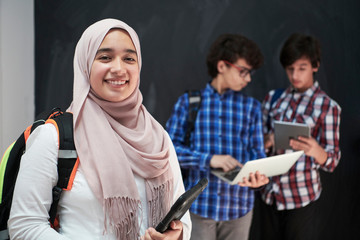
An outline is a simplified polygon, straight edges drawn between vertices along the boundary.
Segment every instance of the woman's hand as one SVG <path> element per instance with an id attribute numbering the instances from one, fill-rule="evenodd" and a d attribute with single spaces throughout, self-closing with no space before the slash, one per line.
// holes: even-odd
<path id="1" fill-rule="evenodd" d="M 151 227 L 146 230 L 145 235 L 141 237 L 141 240 L 182 240 L 182 236 L 183 228 L 182 222 L 179 220 L 175 220 L 170 223 L 170 228 L 163 233 L 158 232 L 153 228 Z"/>
<path id="2" fill-rule="evenodd" d="M 258 172 L 257 170 L 256 173 L 250 173 L 249 178 L 243 178 L 243 182 L 239 182 L 238 185 L 243 187 L 248 186 L 246 187 L 257 188 L 266 184 L 269 183 L 269 178 L 264 175 L 265 174 L 260 174 L 259 170 Z"/>

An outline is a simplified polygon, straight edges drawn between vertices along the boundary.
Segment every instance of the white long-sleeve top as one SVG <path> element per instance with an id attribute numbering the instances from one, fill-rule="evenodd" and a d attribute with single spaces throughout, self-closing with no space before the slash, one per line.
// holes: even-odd
<path id="1" fill-rule="evenodd" d="M 60 226 L 59 233 L 50 227 L 48 219 L 49 217 L 48 212 L 52 202 L 52 188 L 56 185 L 58 178 L 57 169 L 58 147 L 58 135 L 55 127 L 51 124 L 44 124 L 36 129 L 29 137 L 26 151 L 22 158 L 14 192 L 10 216 L 8 223 L 10 236 L 14 240 L 18 239 L 25 240 L 57 240 L 70 239 L 74 240 L 91 239 L 116 239 L 115 234 L 110 231 L 104 231 L 104 215 L 102 204 L 97 200 L 84 177 L 81 164 L 81 160 L 75 176 L 72 189 L 62 193 L 58 208 Z M 142 237 L 148 227 L 147 217 L 148 213 L 147 209 L 144 179 L 135 174 L 135 180 L 141 200 L 141 209 L 139 214 L 140 234 Z M 179 165 L 174 147 L 172 146 L 170 156 L 170 164 L 174 177 L 174 202 L 184 192 L 184 188 Z M 190 239 L 191 223 L 188 211 L 181 220 L 183 224 L 183 239 Z"/>

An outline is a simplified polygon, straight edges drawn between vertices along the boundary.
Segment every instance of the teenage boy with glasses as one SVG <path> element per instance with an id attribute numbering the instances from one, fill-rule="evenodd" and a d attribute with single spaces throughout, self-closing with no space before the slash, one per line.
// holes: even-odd
<path id="1" fill-rule="evenodd" d="M 252 41 L 243 36 L 234 34 L 225 34 L 218 37 L 211 47 L 207 59 L 208 72 L 212 79 L 201 91 L 201 104 L 195 122 L 189 145 L 184 144 L 185 139 L 189 106 L 188 93 L 180 96 L 166 125 L 167 129 L 176 149 L 181 168 L 187 172 L 184 182 L 187 190 L 196 184 L 201 178 L 206 177 L 209 181 L 207 187 L 191 206 L 190 210 L 193 227 L 191 239 L 224 240 L 247 239 L 253 214 L 254 196 L 253 189 L 262 186 L 270 180 L 259 172 L 250 174 L 249 179 L 245 179 L 237 185 L 230 185 L 210 173 L 211 168 L 219 168 L 228 171 L 251 160 L 265 157 L 262 128 L 261 103 L 255 99 L 240 92 L 251 80 L 251 73 L 262 65 L 263 57 L 257 45 Z"/>

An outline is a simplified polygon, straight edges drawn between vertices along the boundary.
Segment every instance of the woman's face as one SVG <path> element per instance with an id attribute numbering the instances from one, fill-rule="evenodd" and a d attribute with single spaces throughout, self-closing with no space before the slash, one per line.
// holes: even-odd
<path id="1" fill-rule="evenodd" d="M 125 30 L 119 29 L 111 29 L 107 34 L 98 49 L 90 71 L 90 83 L 91 87 L 98 97 L 111 102 L 118 102 L 122 101 L 130 96 L 138 85 L 139 77 L 139 70 L 137 54 L 135 47 L 129 35 Z"/>

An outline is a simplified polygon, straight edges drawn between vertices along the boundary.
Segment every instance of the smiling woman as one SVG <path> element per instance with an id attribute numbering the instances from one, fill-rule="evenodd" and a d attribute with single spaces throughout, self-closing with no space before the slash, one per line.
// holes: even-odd
<path id="1" fill-rule="evenodd" d="M 167 213 L 174 202 L 184 191 L 180 170 L 174 147 L 168 135 L 161 125 L 154 119 L 142 104 L 142 95 L 139 89 L 140 82 L 141 56 L 139 39 L 135 31 L 124 22 L 113 19 L 105 19 L 92 25 L 85 30 L 76 47 L 74 59 L 74 89 L 73 100 L 67 111 L 73 112 L 74 140 L 80 163 L 71 190 L 63 192 L 59 204 L 58 211 L 60 227 L 57 231 L 49 226 L 48 221 L 50 204 L 52 200 L 51 192 L 57 181 L 58 132 L 51 124 L 38 127 L 29 138 L 26 152 L 22 159 L 14 192 L 9 222 L 9 229 L 11 239 L 113 239 L 172 239 L 176 240 L 189 239 L 191 228 L 189 213 L 185 214 L 181 221 L 177 220 L 171 223 L 170 229 L 162 233 L 157 232 L 154 228 Z M 34 183 L 29 186 L 28 181 Z"/>
<path id="2" fill-rule="evenodd" d="M 93 90 L 97 96 L 107 101 L 118 102 L 123 100 L 130 96 L 130 95 L 138 85 L 139 81 L 139 75 L 140 71 L 137 59 L 136 49 L 129 35 L 126 31 L 119 29 L 112 29 L 107 33 L 96 54 L 90 73 L 90 83 Z"/>

